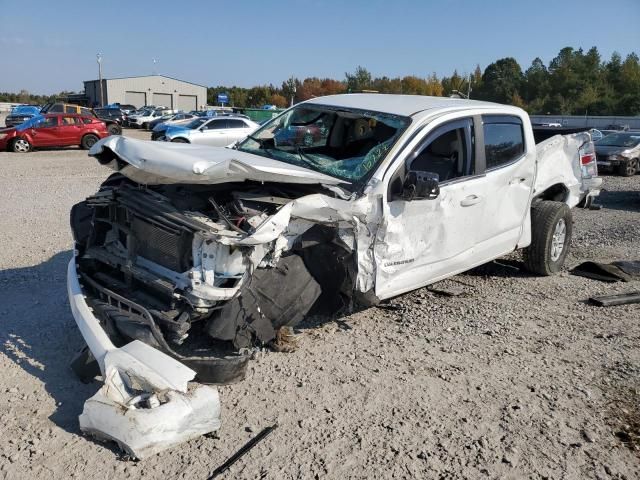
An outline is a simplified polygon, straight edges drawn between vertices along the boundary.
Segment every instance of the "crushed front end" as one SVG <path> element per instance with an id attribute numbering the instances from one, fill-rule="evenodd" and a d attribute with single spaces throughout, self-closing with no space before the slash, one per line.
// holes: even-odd
<path id="1" fill-rule="evenodd" d="M 76 242 L 78 273 L 89 304 L 111 340 L 118 346 L 139 340 L 169 355 L 195 371 L 199 382 L 218 384 L 230 383 L 243 379 L 251 347 L 273 341 L 279 328 L 297 325 L 313 308 L 337 310 L 352 288 L 351 251 L 341 239 L 337 229 L 307 221 L 289 219 L 285 225 L 275 214 L 295 199 L 314 192 L 314 187 L 273 185 L 245 182 L 241 184 L 141 186 L 115 173 L 97 193 L 72 208 L 71 222 Z"/>

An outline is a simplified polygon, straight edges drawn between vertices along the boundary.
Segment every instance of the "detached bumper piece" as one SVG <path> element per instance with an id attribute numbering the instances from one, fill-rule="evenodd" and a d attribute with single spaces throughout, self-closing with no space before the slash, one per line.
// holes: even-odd
<path id="1" fill-rule="evenodd" d="M 207 386 L 190 387 L 188 382 L 195 377 L 196 372 L 162 352 L 137 340 L 116 349 L 87 304 L 76 272 L 75 259 L 71 259 L 67 274 L 67 285 L 71 309 L 79 329 L 98 364 L 104 379 L 104 386 L 92 397 L 85 402 L 84 410 L 79 419 L 81 430 L 100 439 L 116 441 L 125 451 L 135 458 L 142 459 L 185 441 L 216 430 L 220 427 L 220 404 L 217 389 Z"/>

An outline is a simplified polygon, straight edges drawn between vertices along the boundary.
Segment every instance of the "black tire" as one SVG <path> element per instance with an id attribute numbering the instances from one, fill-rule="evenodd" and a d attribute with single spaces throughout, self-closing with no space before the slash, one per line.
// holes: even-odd
<path id="1" fill-rule="evenodd" d="M 99 139 L 96 135 L 91 134 L 87 134 L 82 138 L 80 147 L 86 150 L 90 149 Z"/>
<path id="2" fill-rule="evenodd" d="M 622 176 L 629 177 L 634 176 L 638 171 L 639 167 L 637 158 L 629 160 L 623 164 L 618 167 L 618 174 Z"/>
<path id="3" fill-rule="evenodd" d="M 32 146 L 29 141 L 23 138 L 16 138 L 11 144 L 11 150 L 16 153 L 27 153 L 32 150 Z"/>
<path id="4" fill-rule="evenodd" d="M 171 142 L 176 143 L 189 143 L 186 139 L 182 138 L 176 138 L 172 140 L 171 141 Z"/>
<path id="5" fill-rule="evenodd" d="M 149 124 L 147 123 L 143 123 L 141 128 L 145 130 L 148 130 L 149 126 Z"/>
<path id="6" fill-rule="evenodd" d="M 572 233 L 572 218 L 571 211 L 567 205 L 561 202 L 549 201 L 540 201 L 532 206 L 531 212 L 532 232 L 532 238 L 531 245 L 524 250 L 524 260 L 525 266 L 530 272 L 545 276 L 553 275 L 561 270 L 569 250 Z M 562 225 L 564 223 L 564 238 L 561 237 Z M 561 240 L 561 251 L 558 244 Z"/>
<path id="7" fill-rule="evenodd" d="M 110 135 L 120 135 L 122 132 L 122 128 L 117 124 L 111 124 L 107 126 L 107 129 Z"/>

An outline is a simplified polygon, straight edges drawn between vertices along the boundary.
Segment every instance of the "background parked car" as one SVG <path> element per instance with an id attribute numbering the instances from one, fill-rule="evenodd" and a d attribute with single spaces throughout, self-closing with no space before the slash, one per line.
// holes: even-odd
<path id="1" fill-rule="evenodd" d="M 89 149 L 100 139 L 110 135 L 104 122 L 94 116 L 85 116 L 77 114 L 61 113 L 50 114 L 38 115 L 15 127 L 0 130 L 0 150 L 10 150 L 17 153 L 25 153 L 36 147 L 60 147 L 78 145 L 85 149 Z"/>
<path id="2" fill-rule="evenodd" d="M 221 116 L 219 117 L 213 117 L 208 120 L 204 119 L 197 119 L 201 121 L 204 120 L 201 125 L 195 125 L 195 128 L 185 128 L 181 126 L 171 126 L 166 130 L 164 140 L 181 143 L 190 143 L 224 147 L 244 138 L 256 129 L 260 125 L 248 119 L 229 116 Z"/>
<path id="3" fill-rule="evenodd" d="M 10 113 L 5 119 L 5 125 L 8 127 L 16 126 L 33 117 L 40 113 L 40 107 L 35 105 L 20 105 L 12 109 Z"/>
<path id="4" fill-rule="evenodd" d="M 73 113 L 85 116 L 98 118 L 105 123 L 108 130 L 111 135 L 118 135 L 122 133 L 122 127 L 118 122 L 107 117 L 101 117 L 95 113 L 92 109 L 78 105 L 63 103 L 49 103 L 42 107 L 41 113 L 45 114 L 48 113 Z"/>
<path id="5" fill-rule="evenodd" d="M 152 121 L 148 127 L 152 130 L 151 139 L 156 140 L 161 137 L 163 137 L 167 129 L 172 125 L 185 125 L 197 117 L 195 115 L 187 113 L 178 113 L 176 114 L 164 116 L 157 120 Z"/>
<path id="6" fill-rule="evenodd" d="M 632 176 L 639 172 L 640 164 L 640 132 L 625 132 L 621 131 L 606 136 L 595 143 L 595 147 L 597 158 L 597 164 L 599 169 L 614 169 L 619 175 L 626 176 Z"/>
<path id="7" fill-rule="evenodd" d="M 128 117 L 128 123 L 130 127 L 138 128 L 149 129 L 149 125 L 152 121 L 160 118 L 165 115 L 169 114 L 174 113 L 172 110 L 165 107 L 159 107 L 153 110 L 144 110 L 141 114 L 137 115 L 132 115 Z"/>

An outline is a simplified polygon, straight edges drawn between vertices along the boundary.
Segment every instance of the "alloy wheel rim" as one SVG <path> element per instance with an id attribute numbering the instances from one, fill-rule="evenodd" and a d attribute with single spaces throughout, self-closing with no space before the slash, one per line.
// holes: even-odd
<path id="1" fill-rule="evenodd" d="M 551 247 L 551 261 L 557 261 L 560 257 L 564 249 L 564 245 L 566 237 L 566 223 L 562 217 L 556 224 L 552 238 Z"/>
<path id="2" fill-rule="evenodd" d="M 27 152 L 28 150 L 28 144 L 25 140 L 21 139 L 17 139 L 19 140 L 16 140 L 15 145 L 16 149 L 20 152 Z"/>

